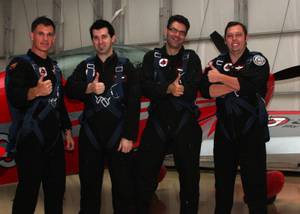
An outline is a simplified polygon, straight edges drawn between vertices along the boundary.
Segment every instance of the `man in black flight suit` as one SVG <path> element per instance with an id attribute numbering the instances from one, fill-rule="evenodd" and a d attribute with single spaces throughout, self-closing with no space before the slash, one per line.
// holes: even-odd
<path id="1" fill-rule="evenodd" d="M 208 80 L 210 82 L 207 89 L 211 97 L 216 97 L 217 113 L 218 123 L 217 121 L 214 143 L 214 153 L 216 197 L 216 203 L 215 214 L 230 214 L 233 203 L 234 184 L 238 165 L 240 166 L 240 171 L 243 187 L 250 214 L 267 214 L 266 201 L 266 151 L 265 144 L 269 139 L 269 134 L 267 125 L 268 117 L 263 99 L 266 93 L 269 73 L 269 65 L 267 60 L 261 53 L 255 52 L 250 52 L 247 48 L 247 29 L 242 23 L 236 22 L 229 22 L 225 30 L 225 41 L 229 51 L 230 52 L 220 55 L 209 63 Z"/>
<path id="2" fill-rule="evenodd" d="M 8 66 L 6 80 L 7 86 L 6 90 L 13 121 L 10 130 L 10 140 L 16 141 L 16 161 L 19 181 L 16 192 L 12 210 L 12 214 L 33 214 L 37 202 L 41 181 L 43 186 L 45 214 L 62 214 L 63 210 L 63 198 L 65 190 L 65 166 L 64 147 L 62 135 L 63 130 L 66 138 L 66 149 L 73 149 L 74 143 L 71 133 L 71 124 L 65 107 L 61 82 L 61 73 L 55 61 L 48 57 L 48 51 L 53 46 L 55 39 L 55 26 L 52 20 L 43 16 L 37 18 L 32 22 L 31 31 L 32 48 L 24 55 L 13 59 Z"/>
<path id="3" fill-rule="evenodd" d="M 180 188 L 180 213 L 196 214 L 198 209 L 200 172 L 199 169 L 199 159 L 202 136 L 202 130 L 197 120 L 199 115 L 195 101 L 200 83 L 200 78 L 202 74 L 201 63 L 198 56 L 194 51 L 185 49 L 183 45 L 190 26 L 188 19 L 181 15 L 174 15 L 169 18 L 167 26 L 165 30 L 166 40 L 166 44 L 161 48 L 157 48 L 147 53 L 144 58 L 142 68 L 141 81 L 142 95 L 150 99 L 149 116 L 146 126 L 143 132 L 137 158 L 137 187 L 138 213 L 148 214 L 150 203 L 156 187 L 157 177 L 165 155 L 169 152 L 173 152 L 176 168 L 179 174 Z"/>
<path id="4" fill-rule="evenodd" d="M 81 62 L 67 81 L 66 90 L 67 95 L 71 98 L 80 100 L 84 102 L 85 106 L 83 113 L 80 119 L 81 123 L 81 127 L 79 137 L 79 174 L 81 189 L 80 214 L 99 214 L 101 207 L 101 196 L 103 173 L 106 156 L 112 185 L 113 208 L 115 214 L 129 214 L 133 213 L 134 199 L 132 172 L 132 155 L 133 141 L 136 140 L 138 130 L 140 106 L 138 90 L 138 76 L 133 66 L 128 59 L 118 57 L 114 51 L 112 46 L 116 39 L 115 33 L 111 24 L 104 20 L 96 20 L 90 28 L 90 33 L 93 44 L 96 50 L 96 56 L 87 59 Z"/>

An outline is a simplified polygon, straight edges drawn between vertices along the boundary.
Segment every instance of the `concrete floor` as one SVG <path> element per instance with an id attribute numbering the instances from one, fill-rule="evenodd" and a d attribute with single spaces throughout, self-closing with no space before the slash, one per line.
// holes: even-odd
<path id="1" fill-rule="evenodd" d="M 160 184 L 156 193 L 157 197 L 153 202 L 152 213 L 159 214 L 174 214 L 179 213 L 179 199 L 178 194 L 179 190 L 179 186 L 176 172 L 172 170 L 169 170 L 165 178 Z M 286 182 L 282 190 L 277 197 L 276 201 L 273 205 L 269 205 L 268 210 L 269 214 L 300 214 L 300 173 L 292 176 L 290 175 L 285 177 Z M 202 171 L 200 186 L 200 204 L 198 213 L 205 214 L 213 213 L 214 207 L 214 177 L 212 171 Z M 67 176 L 67 183 L 64 207 L 64 214 L 77 214 L 79 209 L 79 191 L 80 189 L 78 175 Z M 11 207 L 16 185 L 10 185 L 0 186 L 0 214 L 7 214 L 11 213 Z M 239 176 L 236 179 L 234 206 L 231 214 L 247 214 L 248 212 L 247 208 L 243 201 L 243 191 Z M 102 201 L 102 214 L 112 214 L 112 210 L 110 188 L 111 187 L 109 177 L 107 171 L 105 173 Z M 43 196 L 41 192 L 35 214 L 43 214 Z"/>

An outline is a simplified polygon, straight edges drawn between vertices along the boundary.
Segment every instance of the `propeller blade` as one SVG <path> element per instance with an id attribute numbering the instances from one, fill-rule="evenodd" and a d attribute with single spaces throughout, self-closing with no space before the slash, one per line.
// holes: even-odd
<path id="1" fill-rule="evenodd" d="M 214 31 L 214 32 L 210 34 L 210 37 L 216 47 L 219 51 L 220 53 L 224 53 L 228 52 L 228 48 L 225 43 L 224 40 L 223 36 L 221 35 L 216 31 Z"/>
<path id="2" fill-rule="evenodd" d="M 295 78 L 300 76 L 300 65 L 298 65 L 296 66 L 290 67 L 277 72 L 273 74 L 274 77 L 276 81 L 284 80 L 289 79 Z"/>

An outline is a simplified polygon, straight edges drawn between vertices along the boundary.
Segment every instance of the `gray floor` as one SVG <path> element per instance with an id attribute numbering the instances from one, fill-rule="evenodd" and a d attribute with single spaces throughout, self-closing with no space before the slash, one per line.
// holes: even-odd
<path id="1" fill-rule="evenodd" d="M 171 170 L 169 170 L 165 179 L 161 182 L 157 191 L 157 197 L 153 202 L 153 213 L 158 214 L 174 214 L 178 213 L 179 205 L 179 199 L 178 195 L 179 187 L 177 177 L 177 173 Z M 286 182 L 275 203 L 268 207 L 268 214 L 300 214 L 300 175 L 296 176 L 286 176 Z M 199 213 L 204 214 L 208 214 L 213 213 L 214 205 L 214 177 L 212 171 L 205 171 L 201 173 L 200 193 L 201 191 L 200 200 Z M 67 187 L 65 197 L 64 210 L 64 214 L 77 214 L 79 207 L 79 181 L 77 175 L 67 176 Z M 0 186 L 0 214 L 7 214 L 11 213 L 11 206 L 16 184 L 10 185 Z M 243 192 L 239 177 L 237 177 L 235 192 L 234 206 L 231 214 L 247 214 L 248 212 L 243 200 Z M 105 172 L 104 186 L 102 200 L 103 207 L 102 208 L 102 214 L 112 214 L 112 210 L 109 178 L 107 172 Z M 43 214 L 43 197 L 41 193 L 40 196 L 35 214 Z"/>

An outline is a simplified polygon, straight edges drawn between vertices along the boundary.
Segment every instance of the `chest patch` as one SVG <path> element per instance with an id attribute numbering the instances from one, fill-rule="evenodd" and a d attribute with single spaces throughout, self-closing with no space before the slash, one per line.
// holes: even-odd
<path id="1" fill-rule="evenodd" d="M 167 66 L 168 62 L 168 59 L 164 58 L 163 58 L 159 60 L 159 65 L 160 67 L 164 67 Z"/>
<path id="2" fill-rule="evenodd" d="M 45 67 L 39 67 L 39 74 L 42 76 L 46 77 L 47 75 L 47 71 Z"/>
<path id="3" fill-rule="evenodd" d="M 240 66 L 236 66 L 235 69 L 237 71 L 241 70 L 244 66 L 238 65 Z"/>
<path id="4" fill-rule="evenodd" d="M 232 68 L 232 63 L 227 63 L 223 66 L 223 70 L 227 72 L 231 70 L 230 69 Z"/>

